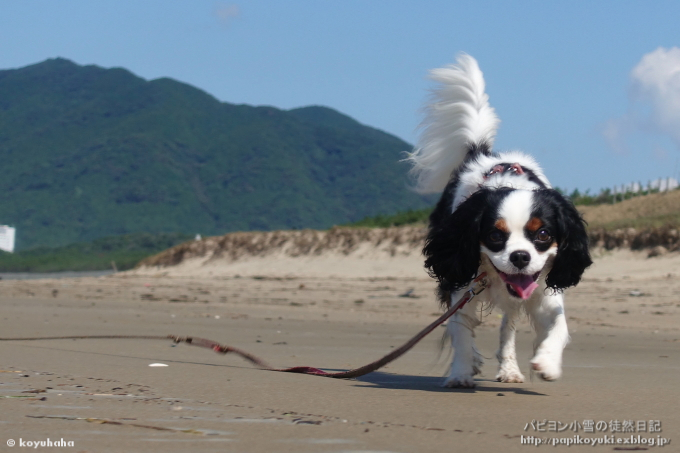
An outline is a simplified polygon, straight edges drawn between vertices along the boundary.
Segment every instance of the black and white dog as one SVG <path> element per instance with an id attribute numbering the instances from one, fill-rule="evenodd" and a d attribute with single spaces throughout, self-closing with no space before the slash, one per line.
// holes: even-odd
<path id="1" fill-rule="evenodd" d="M 427 107 L 419 146 L 409 157 L 419 192 L 423 193 L 444 192 L 430 218 L 430 226 L 424 251 L 426 268 L 437 281 L 440 301 L 445 307 L 460 297 L 478 273 L 487 272 L 490 287 L 452 317 L 447 326 L 455 352 L 449 375 L 444 384 L 448 387 L 475 387 L 473 376 L 479 373 L 483 360 L 474 343 L 474 328 L 481 323 L 475 313 L 480 302 L 499 308 L 504 312 L 500 333 L 499 368 L 495 380 L 503 382 L 523 382 L 524 378 L 517 363 L 515 348 L 515 324 L 522 311 L 527 313 L 536 332 L 531 368 L 547 381 L 561 377 L 562 353 L 569 339 L 563 305 L 563 290 L 578 283 L 584 270 L 591 264 L 584 222 L 572 203 L 551 187 L 539 165 L 529 156 L 519 152 L 493 153 L 491 149 L 499 121 L 488 102 L 483 76 L 474 58 L 462 54 L 455 65 L 431 71 L 432 79 L 438 84 Z"/>

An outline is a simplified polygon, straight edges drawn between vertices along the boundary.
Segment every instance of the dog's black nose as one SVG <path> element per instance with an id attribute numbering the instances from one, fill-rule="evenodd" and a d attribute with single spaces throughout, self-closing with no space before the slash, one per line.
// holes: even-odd
<path id="1" fill-rule="evenodd" d="M 511 261 L 513 265 L 519 269 L 523 269 L 529 264 L 531 257 L 529 253 L 525 251 L 516 251 L 511 253 L 510 257 L 510 261 Z"/>

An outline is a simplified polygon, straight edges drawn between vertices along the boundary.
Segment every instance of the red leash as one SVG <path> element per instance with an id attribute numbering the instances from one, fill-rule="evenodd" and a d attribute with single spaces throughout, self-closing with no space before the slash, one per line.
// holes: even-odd
<path id="1" fill-rule="evenodd" d="M 377 370 L 398 358 L 409 350 L 462 307 L 487 287 L 486 273 L 482 273 L 476 278 L 468 291 L 440 317 L 403 345 L 380 359 L 364 366 L 347 371 L 330 373 L 314 367 L 301 366 L 289 368 L 274 368 L 261 359 L 247 352 L 231 346 L 221 344 L 208 339 L 193 337 L 183 337 L 174 335 L 160 336 L 114 335 L 71 336 L 51 337 L 12 338 L 0 338 L 0 341 L 23 341 L 69 339 L 161 339 L 165 340 L 169 339 L 176 343 L 185 343 L 189 345 L 207 348 L 221 354 L 236 354 L 260 368 L 271 371 L 303 374 L 342 379 L 356 378 Z"/>

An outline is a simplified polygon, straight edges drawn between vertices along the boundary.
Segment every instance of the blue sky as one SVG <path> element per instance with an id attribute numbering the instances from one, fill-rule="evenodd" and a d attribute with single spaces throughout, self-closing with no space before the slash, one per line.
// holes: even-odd
<path id="1" fill-rule="evenodd" d="M 593 189 L 668 176 L 680 177 L 680 54 L 680 1 L 427 1 L 344 0 L 340 1 L 156 1 L 98 0 L 38 1 L 0 2 L 0 69 L 16 68 L 59 56 L 84 64 L 126 68 L 145 78 L 169 77 L 194 85 L 225 102 L 275 106 L 286 109 L 313 104 L 331 107 L 415 144 L 421 106 L 427 93 L 427 70 L 453 62 L 457 53 L 463 50 L 478 59 L 486 78 L 490 100 L 502 121 L 496 144 L 496 149 L 522 149 L 538 158 L 553 184 L 565 188 Z"/>

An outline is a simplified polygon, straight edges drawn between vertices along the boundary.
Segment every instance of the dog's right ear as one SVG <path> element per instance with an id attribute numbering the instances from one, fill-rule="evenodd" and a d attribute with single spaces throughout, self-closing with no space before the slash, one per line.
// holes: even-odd
<path id="1" fill-rule="evenodd" d="M 446 206 L 437 206 L 431 217 L 430 227 L 423 252 L 426 258 L 425 265 L 429 274 L 439 282 L 440 290 L 440 297 L 444 299 L 443 292 L 456 291 L 465 288 L 476 276 L 480 263 L 480 240 L 482 219 L 487 208 L 490 191 L 482 189 L 472 195 L 459 205 L 452 214 L 450 211 L 451 207 L 447 202 Z M 449 302 L 442 299 L 442 303 L 448 304 Z M 441 212 L 446 209 L 450 212 Z"/>

